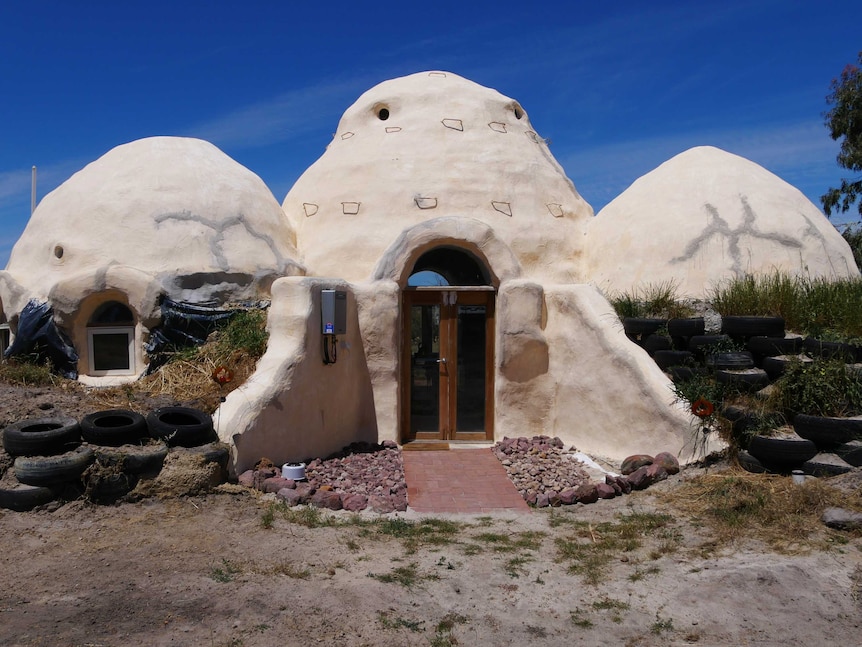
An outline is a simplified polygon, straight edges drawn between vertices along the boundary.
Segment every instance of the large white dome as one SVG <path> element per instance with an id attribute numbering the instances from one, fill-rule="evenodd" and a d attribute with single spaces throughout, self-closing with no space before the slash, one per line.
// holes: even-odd
<path id="1" fill-rule="evenodd" d="M 302 256 L 310 274 L 358 280 L 368 279 L 380 259 L 406 229 L 424 224 L 431 228 L 447 219 L 448 226 L 457 228 L 450 218 L 477 221 L 478 230 L 489 231 L 513 252 L 525 275 L 540 276 L 567 283 L 578 280 L 579 258 L 584 223 L 593 215 L 590 206 L 581 198 L 518 103 L 495 91 L 448 72 L 426 72 L 386 81 L 367 91 L 344 113 L 334 138 L 321 158 L 305 172 L 286 196 L 283 207 L 295 226 Z"/>
<path id="2" fill-rule="evenodd" d="M 190 138 L 154 137 L 118 146 L 81 170 L 42 200 L 12 252 L 6 271 L 33 297 L 46 299 L 57 282 L 87 275 L 97 276 L 112 266 L 124 266 L 153 277 L 170 297 L 191 300 L 233 296 L 254 297 L 260 289 L 266 291 L 275 277 L 299 272 L 294 234 L 278 202 L 259 177 L 207 142 Z"/>
<path id="3" fill-rule="evenodd" d="M 716 148 L 704 146 L 684 151 L 633 183 L 629 188 L 599 212 L 588 227 L 584 274 L 596 285 L 607 290 L 627 290 L 651 283 L 676 282 L 681 293 L 691 296 L 705 296 L 716 283 L 747 274 L 780 271 L 812 277 L 840 278 L 860 276 L 848 245 L 820 211 L 801 192 L 756 163 Z"/>

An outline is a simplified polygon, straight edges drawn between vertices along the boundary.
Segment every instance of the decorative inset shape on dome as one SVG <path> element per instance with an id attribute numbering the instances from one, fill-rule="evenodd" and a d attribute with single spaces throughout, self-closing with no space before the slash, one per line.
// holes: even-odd
<path id="1" fill-rule="evenodd" d="M 344 140 L 348 139 L 354 136 L 353 132 L 347 131 L 349 132 L 346 132 L 341 135 L 341 139 Z"/>
<path id="2" fill-rule="evenodd" d="M 346 215 L 354 215 L 358 214 L 361 202 L 342 202 L 343 213 Z"/>
<path id="3" fill-rule="evenodd" d="M 497 132 L 503 133 L 507 133 L 506 125 L 501 122 L 491 122 L 487 125 L 493 130 Z"/>
<path id="4" fill-rule="evenodd" d="M 403 129 L 400 127 L 392 126 L 384 128 L 386 133 L 392 133 L 399 132 Z"/>
<path id="5" fill-rule="evenodd" d="M 462 120 L 458 119 L 447 119 L 442 119 L 442 123 L 445 127 L 463 132 L 464 129 Z"/>
<path id="6" fill-rule="evenodd" d="M 429 72 L 428 77 L 433 77 L 446 78 L 446 74 L 442 72 Z"/>
<path id="7" fill-rule="evenodd" d="M 511 205 L 509 202 L 495 201 L 491 202 L 493 208 L 497 211 L 511 217 L 512 213 Z"/>
<path id="8" fill-rule="evenodd" d="M 547 207 L 552 216 L 559 218 L 564 216 L 562 205 L 557 203 L 547 203 Z"/>
<path id="9" fill-rule="evenodd" d="M 319 208 L 318 204 L 312 203 L 303 203 L 303 208 L 307 217 L 313 216 L 318 212 Z"/>
<path id="10" fill-rule="evenodd" d="M 537 135 L 538 134 L 533 131 L 528 131 L 525 131 L 525 133 L 529 139 L 530 139 L 536 143 L 540 143 L 543 141 L 542 138 Z"/>
<path id="11" fill-rule="evenodd" d="M 437 198 L 431 197 L 427 197 L 415 196 L 414 200 L 418 208 L 423 209 L 432 209 L 436 208 L 438 203 Z"/>

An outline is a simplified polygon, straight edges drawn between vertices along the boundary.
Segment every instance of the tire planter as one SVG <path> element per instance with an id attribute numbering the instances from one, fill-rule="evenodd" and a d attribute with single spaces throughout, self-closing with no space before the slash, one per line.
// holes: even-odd
<path id="1" fill-rule="evenodd" d="M 862 360 L 862 348 L 849 344 L 838 342 L 821 341 L 816 339 L 806 338 L 803 343 L 803 347 L 806 353 L 814 357 L 819 357 L 825 359 L 840 358 L 849 363 L 854 363 Z"/>
<path id="2" fill-rule="evenodd" d="M 763 358 L 762 367 L 771 380 L 776 380 L 784 373 L 793 360 L 800 361 L 804 363 L 813 361 L 806 356 L 782 356 L 769 357 Z"/>
<path id="3" fill-rule="evenodd" d="M 746 471 L 752 473 L 763 473 L 767 472 L 766 467 L 756 458 L 746 451 L 740 450 L 738 453 L 737 459 L 740 466 Z"/>
<path id="4" fill-rule="evenodd" d="M 3 430 L 3 446 L 10 455 L 24 456 L 49 455 L 65 451 L 71 443 L 80 443 L 81 438 L 79 424 L 74 418 L 66 417 L 47 417 L 24 420 L 8 426 Z"/>
<path id="5" fill-rule="evenodd" d="M 223 470 L 227 469 L 229 457 L 229 445 L 219 442 L 213 442 L 201 446 L 176 448 L 174 452 L 182 454 L 194 454 L 202 456 L 204 463 L 218 463 Z"/>
<path id="6" fill-rule="evenodd" d="M 19 481 L 28 485 L 47 486 L 69 483 L 79 480 L 84 471 L 94 459 L 94 451 L 85 445 L 74 450 L 55 456 L 25 457 L 18 457 L 14 464 L 15 473 Z"/>
<path id="7" fill-rule="evenodd" d="M 851 471 L 855 468 L 833 453 L 820 453 L 813 458 L 803 463 L 802 468 L 805 474 L 817 477 L 823 477 L 834 476 L 846 473 Z"/>
<path id="8" fill-rule="evenodd" d="M 672 342 L 670 337 L 662 335 L 651 334 L 642 339 L 640 344 L 647 352 L 650 356 L 654 356 L 655 352 L 662 350 L 672 350 Z"/>
<path id="9" fill-rule="evenodd" d="M 162 443 L 142 446 L 131 445 L 116 447 L 94 447 L 95 458 L 103 465 L 118 465 L 125 473 L 134 475 L 158 473 L 161 469 L 168 452 L 168 446 Z"/>
<path id="10" fill-rule="evenodd" d="M 626 334 L 635 336 L 653 334 L 667 324 L 667 319 L 631 317 L 627 317 L 623 319 L 623 326 Z"/>
<path id="11" fill-rule="evenodd" d="M 749 351 L 759 356 L 770 357 L 782 355 L 796 355 L 802 351 L 803 339 L 799 337 L 789 337 L 791 338 L 778 337 L 754 336 L 747 340 L 746 346 Z"/>
<path id="12" fill-rule="evenodd" d="M 852 441 L 852 442 L 836 447 L 833 451 L 846 462 L 854 467 L 858 467 L 862 466 L 862 441 Z"/>
<path id="13" fill-rule="evenodd" d="M 744 351 L 745 352 L 733 352 L 717 353 L 711 354 L 706 357 L 706 365 L 716 370 L 740 370 L 754 368 L 754 362 L 752 354 Z"/>
<path id="14" fill-rule="evenodd" d="M 763 436 L 753 436 L 749 444 L 748 452 L 762 463 L 786 468 L 799 466 L 817 455 L 818 449 L 812 441 L 793 435 L 771 437 Z"/>
<path id="15" fill-rule="evenodd" d="M 690 380 L 699 375 L 705 374 L 705 370 L 699 367 L 685 366 L 671 366 L 666 369 L 670 375 L 673 382 L 684 382 Z"/>
<path id="16" fill-rule="evenodd" d="M 731 338 L 727 335 L 722 334 L 720 335 L 697 335 L 690 338 L 688 344 L 688 350 L 696 354 L 703 355 L 708 353 L 710 347 L 729 342 Z"/>
<path id="17" fill-rule="evenodd" d="M 764 370 L 753 368 L 744 370 L 717 370 L 715 373 L 715 378 L 717 382 L 731 386 L 748 393 L 760 390 L 769 384 L 770 380 L 768 375 Z"/>
<path id="18" fill-rule="evenodd" d="M 856 440 L 862 440 L 862 417 L 847 418 L 835 417 L 824 417 L 801 414 L 797 414 L 793 420 L 793 428 L 799 436 L 813 441 L 819 447 L 831 447 L 847 443 Z"/>
<path id="19" fill-rule="evenodd" d="M 20 482 L 16 477 L 14 469 L 9 469 L 0 481 L 0 508 L 21 512 L 29 511 L 38 506 L 48 503 L 56 498 L 56 493 L 54 489 L 48 487 L 28 485 Z"/>
<path id="20" fill-rule="evenodd" d="M 149 434 L 146 420 L 142 415 L 131 410 L 119 409 L 112 409 L 89 414 L 82 419 L 80 424 L 82 437 L 91 444 L 105 446 L 118 446 L 135 443 L 144 438 L 148 438 Z"/>
<path id="21" fill-rule="evenodd" d="M 785 320 L 780 317 L 764 316 L 760 317 L 756 316 L 726 316 L 722 318 L 722 325 L 721 329 L 723 333 L 735 337 L 750 337 L 754 336 L 781 337 L 785 337 Z"/>
<path id="22" fill-rule="evenodd" d="M 146 420 L 150 435 L 154 438 L 165 441 L 169 446 L 196 447 L 207 443 L 215 439 L 212 417 L 201 410 L 188 407 L 162 407 L 148 414 Z"/>
<path id="23" fill-rule="evenodd" d="M 120 472 L 101 478 L 93 485 L 88 489 L 87 496 L 92 501 L 103 504 L 116 502 L 118 499 L 127 494 L 137 485 L 138 479 L 137 475 Z"/>
<path id="24" fill-rule="evenodd" d="M 701 317 L 695 318 L 677 318 L 668 320 L 667 325 L 669 334 L 673 337 L 689 337 L 705 334 L 705 320 Z"/>
<path id="25" fill-rule="evenodd" d="M 694 365 L 694 357 L 692 353 L 688 351 L 668 350 L 661 350 L 654 353 L 653 358 L 656 364 L 663 370 L 665 370 L 672 366 Z"/>

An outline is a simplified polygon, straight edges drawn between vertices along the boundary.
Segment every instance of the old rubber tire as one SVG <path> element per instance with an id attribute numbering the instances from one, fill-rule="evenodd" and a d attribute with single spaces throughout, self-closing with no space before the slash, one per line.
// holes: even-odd
<path id="1" fill-rule="evenodd" d="M 120 446 L 126 444 L 133 444 L 149 436 L 146 420 L 141 414 L 130 410 L 120 409 L 112 409 L 89 414 L 82 419 L 80 424 L 82 437 L 91 444 L 105 446 Z"/>
<path id="2" fill-rule="evenodd" d="M 124 472 L 135 475 L 158 473 L 161 469 L 168 452 L 168 448 L 166 444 L 160 442 L 142 446 L 134 445 L 128 445 L 117 447 L 94 447 L 95 457 L 104 466 L 116 465 Z"/>
<path id="3" fill-rule="evenodd" d="M 801 337 L 789 337 L 791 338 L 779 337 L 755 336 L 749 338 L 746 343 L 747 350 L 757 355 L 772 357 L 782 355 L 795 355 L 802 351 L 803 341 Z"/>
<path id="4" fill-rule="evenodd" d="M 623 321 L 624 332 L 628 335 L 636 335 L 634 336 L 653 334 L 663 327 L 667 324 L 667 319 L 632 317 L 625 317 Z"/>
<path id="5" fill-rule="evenodd" d="M 230 451 L 227 444 L 219 442 L 213 442 L 201 446 L 191 447 L 179 447 L 173 450 L 177 454 L 200 455 L 205 463 L 218 463 L 222 469 L 226 470 L 228 465 Z"/>
<path id="6" fill-rule="evenodd" d="M 698 335 L 690 337 L 688 344 L 688 350 L 696 354 L 704 355 L 709 353 L 709 349 L 717 345 L 730 343 L 730 338 L 726 335 L 722 334 L 720 335 Z"/>
<path id="7" fill-rule="evenodd" d="M 797 414 L 793 420 L 793 428 L 799 436 L 812 441 L 819 447 L 831 447 L 851 442 L 855 440 L 862 440 L 862 417 L 847 418 L 837 417 L 825 417 L 802 414 Z"/>
<path id="8" fill-rule="evenodd" d="M 705 334 L 705 320 L 700 316 L 695 318 L 677 318 L 668 320 L 667 325 L 669 335 L 673 337 L 690 337 Z"/>
<path id="9" fill-rule="evenodd" d="M 56 456 L 49 456 L 19 457 L 15 460 L 14 467 L 18 480 L 28 485 L 49 486 L 73 482 L 79 480 L 83 472 L 94 459 L 94 452 L 89 446 L 81 446 L 73 450 Z"/>
<path id="10" fill-rule="evenodd" d="M 119 472 L 100 479 L 87 491 L 87 497 L 94 502 L 104 504 L 116 502 L 120 497 L 124 496 L 134 489 L 138 482 L 138 476 L 124 472 Z"/>
<path id="11" fill-rule="evenodd" d="M 169 446 L 196 447 L 207 443 L 216 439 L 214 431 L 212 417 L 208 414 L 198 409 L 187 407 L 163 407 L 149 413 L 146 419 L 150 434 L 154 438 L 165 441 Z"/>
<path id="12" fill-rule="evenodd" d="M 749 453 L 763 463 L 780 466 L 786 468 L 800 465 L 817 455 L 818 449 L 812 441 L 796 436 L 776 436 L 775 437 L 759 436 L 753 436 L 750 441 L 748 449 Z"/>
<path id="13" fill-rule="evenodd" d="M 79 424 L 76 419 L 69 417 L 46 417 L 20 421 L 6 427 L 3 431 L 3 446 L 10 455 L 25 456 L 49 455 L 67 450 L 70 443 L 79 443 L 81 439 Z"/>
<path id="14" fill-rule="evenodd" d="M 688 351 L 666 350 L 661 350 L 654 352 L 653 359 L 658 366 L 663 370 L 665 370 L 672 366 L 694 365 L 694 358 L 692 353 Z"/>
<path id="15" fill-rule="evenodd" d="M 785 321 L 782 317 L 768 316 L 726 316 L 722 318 L 722 325 L 721 329 L 722 333 L 735 337 L 750 337 L 754 336 L 781 337 L 785 337 Z"/>
<path id="16" fill-rule="evenodd" d="M 21 512 L 28 511 L 38 506 L 48 503 L 56 498 L 56 493 L 54 489 L 48 487 L 28 485 L 20 482 L 16 477 L 14 469 L 9 469 L 0 481 L 0 508 Z"/>
<path id="17" fill-rule="evenodd" d="M 862 347 L 840 342 L 821 341 L 813 338 L 806 338 L 803 343 L 803 347 L 806 353 L 815 358 L 832 359 L 842 359 L 846 362 L 851 364 L 862 360 Z"/>
<path id="18" fill-rule="evenodd" d="M 738 453 L 737 459 L 740 466 L 746 471 L 752 473 L 763 473 L 767 472 L 767 468 L 756 458 L 746 451 L 740 450 Z"/>
<path id="19" fill-rule="evenodd" d="M 640 340 L 641 347 L 645 349 L 650 356 L 654 356 L 655 352 L 662 350 L 672 350 L 672 341 L 670 337 L 662 335 L 651 334 Z"/>
<path id="20" fill-rule="evenodd" d="M 715 372 L 715 378 L 716 382 L 733 387 L 743 392 L 750 393 L 761 389 L 768 385 L 770 381 L 767 373 L 763 369 L 751 368 L 753 369 L 733 370 L 722 369 Z"/>
<path id="21" fill-rule="evenodd" d="M 709 354 L 706 358 L 706 365 L 711 368 L 717 370 L 740 370 L 754 368 L 754 363 L 753 356 L 746 350 L 741 352 L 726 352 Z"/>

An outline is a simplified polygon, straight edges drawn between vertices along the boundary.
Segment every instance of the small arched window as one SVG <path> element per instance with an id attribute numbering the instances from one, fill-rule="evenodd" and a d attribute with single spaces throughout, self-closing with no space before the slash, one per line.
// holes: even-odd
<path id="1" fill-rule="evenodd" d="M 87 330 L 88 344 L 89 374 L 93 376 L 130 375 L 135 374 L 135 355 L 134 351 L 135 331 L 135 324 L 133 312 L 125 304 L 115 301 L 109 301 L 99 306 L 90 317 Z"/>

